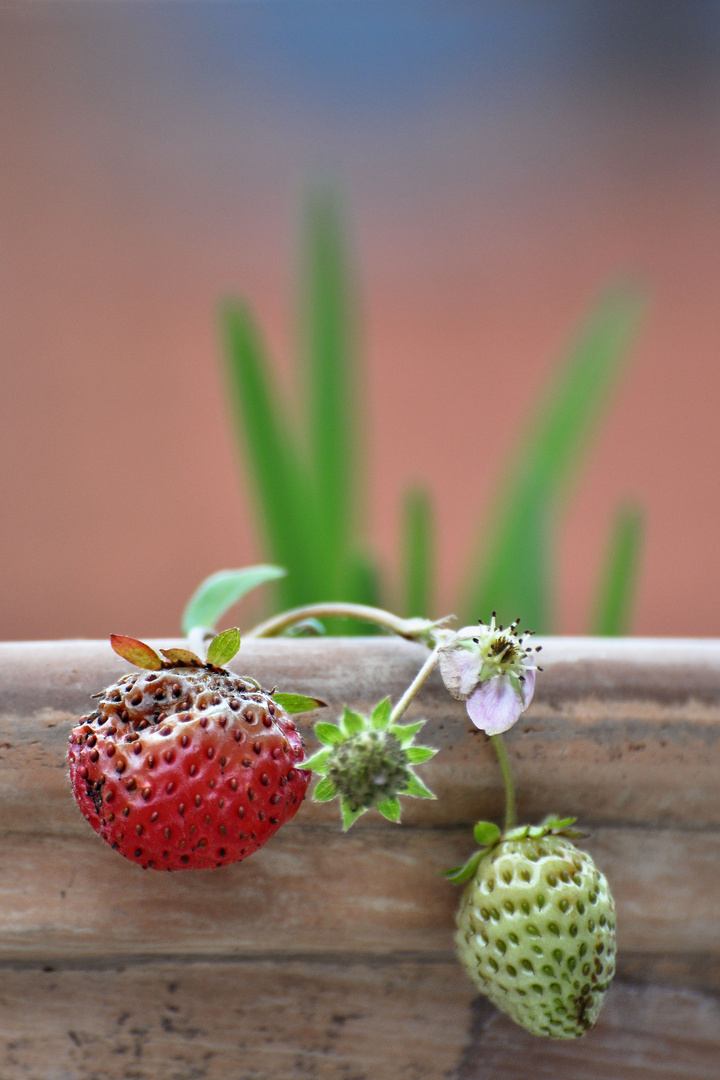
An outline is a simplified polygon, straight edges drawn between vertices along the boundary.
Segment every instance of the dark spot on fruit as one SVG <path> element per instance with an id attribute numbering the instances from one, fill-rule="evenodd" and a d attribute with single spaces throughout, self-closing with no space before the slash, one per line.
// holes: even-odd
<path id="1" fill-rule="evenodd" d="M 189 856 L 187 855 L 182 855 L 181 857 L 181 861 L 185 864 L 189 863 Z"/>
<path id="2" fill-rule="evenodd" d="M 137 780 L 133 777 L 129 780 L 128 780 L 125 786 L 127 791 L 134 791 L 137 786 Z"/>
<path id="3" fill-rule="evenodd" d="M 238 806 L 238 815 L 241 819 L 244 818 L 245 814 L 245 808 L 244 806 L 240 806 L 239 808 Z"/>
<path id="4" fill-rule="evenodd" d="M 130 705 L 136 706 L 140 704 L 142 700 L 142 693 L 135 693 L 130 700 Z"/>
<path id="5" fill-rule="evenodd" d="M 219 830 L 222 836 L 225 836 L 227 831 L 225 826 L 221 824 L 219 827 Z"/>
<path id="6" fill-rule="evenodd" d="M 290 781 L 294 780 L 296 773 L 294 769 L 290 769 L 287 775 L 287 779 Z"/>
<path id="7" fill-rule="evenodd" d="M 190 776 L 194 776 L 197 771 L 197 767 L 194 763 L 190 765 L 189 770 L 189 774 Z"/>
<path id="8" fill-rule="evenodd" d="M 220 848 L 219 851 L 219 857 L 224 858 L 226 854 L 226 850 L 224 848 Z"/>
<path id="9" fill-rule="evenodd" d="M 185 804 L 181 802 L 178 806 L 178 811 L 181 816 L 184 815 L 186 809 Z"/>
<path id="10" fill-rule="evenodd" d="M 280 758 L 281 754 L 280 748 L 276 746 L 272 748 L 271 754 L 272 758 L 276 760 Z"/>
<path id="11" fill-rule="evenodd" d="M 153 823 L 157 820 L 159 816 L 159 812 L 158 811 L 154 811 L 151 816 L 150 818 L 150 822 Z"/>
<path id="12" fill-rule="evenodd" d="M 276 817 L 270 817 L 269 821 L 273 824 L 279 824 L 279 819 Z"/>
<path id="13" fill-rule="evenodd" d="M 259 811 L 258 814 L 258 818 L 261 822 L 265 820 L 265 815 L 263 811 Z"/>
<path id="14" fill-rule="evenodd" d="M 189 741 L 189 737 L 187 734 L 183 734 L 181 738 L 181 745 L 186 748 L 188 744 L 190 740 Z"/>
<path id="15" fill-rule="evenodd" d="M 136 831 L 137 835 L 142 835 L 143 831 L 143 826 L 139 822 L 136 826 Z"/>
<path id="16" fill-rule="evenodd" d="M 125 771 L 126 765 L 125 760 L 119 759 L 115 767 L 117 772 L 121 774 Z"/>
<path id="17" fill-rule="evenodd" d="M 163 753 L 163 757 L 165 761 L 169 764 L 174 760 L 174 754 L 172 750 L 168 750 Z"/>
<path id="18" fill-rule="evenodd" d="M 262 775 L 261 773 L 260 781 L 263 786 L 268 786 L 269 782 L 269 777 L 267 773 L 263 773 Z"/>
<path id="19" fill-rule="evenodd" d="M 202 800 L 202 796 L 199 794 L 197 794 L 194 799 L 195 805 L 197 807 L 201 806 Z"/>
<path id="20" fill-rule="evenodd" d="M 215 781 L 214 779 L 210 779 L 208 786 L 211 788 L 209 789 L 214 789 L 215 785 Z"/>
<path id="21" fill-rule="evenodd" d="M 210 814 L 206 814 L 205 817 L 205 824 L 209 826 L 211 822 L 211 818 Z"/>
<path id="22" fill-rule="evenodd" d="M 129 816 L 130 812 L 130 808 L 131 807 L 127 806 L 121 811 L 122 816 L 127 818 Z"/>
<path id="23" fill-rule="evenodd" d="M 200 725 L 203 729 L 207 728 L 208 722 L 208 718 L 207 716 L 203 716 L 200 720 Z"/>
<path id="24" fill-rule="evenodd" d="M 272 719 L 268 716 L 264 716 L 263 719 L 263 725 L 267 728 L 273 727 L 272 726 Z"/>
<path id="25" fill-rule="evenodd" d="M 212 759 L 214 755 L 214 748 L 212 747 L 208 747 L 207 751 L 207 755 L 208 759 Z"/>
<path id="26" fill-rule="evenodd" d="M 229 783 L 232 790 L 237 790 L 238 783 L 236 778 L 234 777 L 230 779 Z"/>
<path id="27" fill-rule="evenodd" d="M 271 796 L 269 800 L 271 804 L 276 805 L 280 800 L 280 796 L 276 793 Z"/>
<path id="28" fill-rule="evenodd" d="M 148 785 L 142 789 L 141 795 L 143 800 L 147 801 L 152 795 L 152 790 Z"/>
<path id="29" fill-rule="evenodd" d="M 113 757 L 115 753 L 115 746 L 111 744 L 109 744 L 106 749 L 106 753 L 108 757 Z"/>
<path id="30" fill-rule="evenodd" d="M 172 794 L 172 793 L 175 789 L 176 785 L 173 781 L 169 781 L 165 789 L 167 794 Z"/>
<path id="31" fill-rule="evenodd" d="M 255 797 L 254 792 L 252 788 L 248 788 L 247 791 L 248 800 L 253 801 Z"/>

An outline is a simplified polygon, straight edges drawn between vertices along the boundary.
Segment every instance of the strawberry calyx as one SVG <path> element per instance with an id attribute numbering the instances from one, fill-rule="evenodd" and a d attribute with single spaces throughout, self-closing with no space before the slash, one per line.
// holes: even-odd
<path id="1" fill-rule="evenodd" d="M 572 817 L 560 818 L 556 815 L 550 815 L 538 826 L 525 825 L 514 827 L 503 832 L 495 823 L 480 821 L 474 825 L 474 836 L 479 847 L 464 864 L 441 872 L 453 884 L 463 884 L 474 876 L 482 859 L 492 850 L 505 841 L 529 838 L 538 840 L 550 835 L 561 836 L 571 839 L 582 838 L 589 835 L 572 827 L 578 819 Z"/>
<path id="2" fill-rule="evenodd" d="M 223 671 L 239 650 L 241 642 L 241 636 L 238 628 L 231 628 L 216 635 L 209 644 L 205 662 L 191 650 L 181 648 L 161 649 L 159 653 L 153 647 L 142 641 L 128 636 L 112 634 L 110 638 L 111 647 L 120 656 L 137 667 L 148 670 L 159 670 L 177 667 L 196 667 L 216 671 Z"/>
<path id="3" fill-rule="evenodd" d="M 432 800 L 436 797 L 416 775 L 412 767 L 429 760 L 438 752 L 434 748 L 414 745 L 414 739 L 425 721 L 402 725 L 392 721 L 392 709 L 389 697 L 375 705 L 369 718 L 346 707 L 338 724 L 322 722 L 315 725 L 314 733 L 324 747 L 303 763 L 303 768 L 313 770 L 320 778 L 312 796 L 315 802 L 325 802 L 339 797 L 343 828 L 346 832 L 361 815 L 374 807 L 389 821 L 399 823 L 401 816 L 400 794 Z"/>

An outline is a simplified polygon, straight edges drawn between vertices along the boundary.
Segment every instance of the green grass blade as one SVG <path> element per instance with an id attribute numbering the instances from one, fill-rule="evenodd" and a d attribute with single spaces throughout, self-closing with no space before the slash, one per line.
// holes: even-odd
<path id="1" fill-rule="evenodd" d="M 634 597 L 636 591 L 643 536 L 643 515 L 640 507 L 629 505 L 620 509 L 614 523 L 597 598 L 591 633 L 604 636 L 622 635 L 628 633 Z"/>
<path id="2" fill-rule="evenodd" d="M 325 600 L 347 600 L 349 564 L 353 542 L 353 519 L 357 494 L 356 397 L 353 375 L 353 347 L 349 307 L 348 276 L 339 215 L 334 199 L 328 194 L 316 193 L 309 204 L 305 254 L 301 273 L 302 341 L 301 354 L 307 381 L 307 438 L 317 512 L 313 539 L 322 569 L 322 595 Z"/>
<path id="3" fill-rule="evenodd" d="M 434 532 L 431 501 L 429 491 L 424 488 L 414 488 L 405 493 L 403 508 L 401 572 L 404 578 L 404 610 L 407 617 L 428 617 L 433 607 Z"/>
<path id="4" fill-rule="evenodd" d="M 268 565 L 257 565 L 234 570 L 222 570 L 211 575 L 200 584 L 191 597 L 183 613 L 182 620 L 182 631 L 186 636 L 193 628 L 200 627 L 214 629 L 221 616 L 252 590 L 265 583 L 283 577 L 286 571 L 279 567 Z"/>
<path id="5" fill-rule="evenodd" d="M 223 307 L 222 320 L 232 411 L 242 458 L 247 456 L 253 483 L 255 498 L 273 560 L 286 567 L 289 576 L 278 584 L 282 606 L 293 606 L 314 601 L 322 594 L 322 582 L 318 569 L 318 555 L 313 546 L 313 524 L 316 520 L 313 493 L 287 418 L 284 414 L 257 328 L 247 306 L 237 302 L 229 302 Z"/>
<path id="6" fill-rule="evenodd" d="M 621 371 L 641 313 L 641 299 L 634 290 L 626 289 L 609 291 L 592 312 L 538 410 L 523 442 L 521 451 L 501 483 L 502 497 L 491 519 L 494 524 L 482 568 L 468 592 L 469 602 L 459 606 L 468 623 L 496 608 L 504 623 L 521 614 L 525 624 L 545 633 L 551 630 L 553 614 L 550 608 L 557 517 L 563 500 L 569 493 Z"/>

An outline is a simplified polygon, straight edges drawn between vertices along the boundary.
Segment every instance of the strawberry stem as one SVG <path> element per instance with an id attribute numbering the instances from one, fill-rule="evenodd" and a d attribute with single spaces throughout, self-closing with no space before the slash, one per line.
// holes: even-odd
<path id="1" fill-rule="evenodd" d="M 490 739 L 496 754 L 503 779 L 505 790 L 505 809 L 504 828 L 506 832 L 516 826 L 517 817 L 516 792 L 513 774 L 506 747 L 502 735 L 492 735 Z"/>
<path id="2" fill-rule="evenodd" d="M 286 611 L 259 624 L 244 635 L 244 639 L 276 636 L 291 626 L 306 619 L 339 618 L 349 618 L 371 623 L 400 636 L 412 640 L 429 642 L 430 638 L 430 631 L 436 628 L 439 623 L 417 618 L 403 619 L 380 608 L 352 603 L 331 602 L 304 606 Z"/>
<path id="3" fill-rule="evenodd" d="M 424 684 L 436 665 L 439 647 L 436 647 L 430 654 L 413 681 L 405 691 L 393 709 L 391 714 L 389 723 L 394 724 L 401 717 Z"/>

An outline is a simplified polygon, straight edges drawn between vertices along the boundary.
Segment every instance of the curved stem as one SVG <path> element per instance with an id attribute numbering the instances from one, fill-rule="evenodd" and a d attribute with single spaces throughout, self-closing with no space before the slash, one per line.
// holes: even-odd
<path id="1" fill-rule="evenodd" d="M 420 630 L 417 619 L 408 620 L 402 619 L 382 609 L 360 604 L 335 602 L 309 605 L 290 610 L 266 620 L 244 634 L 244 640 L 275 636 L 294 624 L 309 618 L 350 618 L 374 624 L 400 636 L 414 639 L 418 637 Z"/>
<path id="2" fill-rule="evenodd" d="M 437 661 L 438 651 L 437 646 L 430 654 L 413 681 L 403 694 L 391 712 L 390 723 L 395 723 L 403 714 L 426 681 L 434 668 Z"/>
<path id="3" fill-rule="evenodd" d="M 494 735 L 489 737 L 495 751 L 501 771 L 505 788 L 505 810 L 504 831 L 511 829 L 516 825 L 517 818 L 515 785 L 512 770 L 504 741 L 501 735 Z"/>

